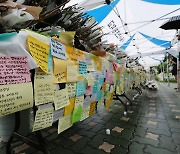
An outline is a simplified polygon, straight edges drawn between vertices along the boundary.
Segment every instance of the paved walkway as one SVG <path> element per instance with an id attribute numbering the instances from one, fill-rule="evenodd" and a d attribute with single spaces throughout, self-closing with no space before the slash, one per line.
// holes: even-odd
<path id="1" fill-rule="evenodd" d="M 47 139 L 50 150 L 52 154 L 105 154 L 109 153 L 114 154 L 123 154 L 127 153 L 132 154 L 180 154 L 180 93 L 175 91 L 173 85 L 169 87 L 164 84 L 159 84 L 159 92 L 149 91 L 145 91 L 144 94 L 135 100 L 133 107 L 129 108 L 129 112 L 127 116 L 123 116 L 123 109 L 119 102 L 114 102 L 111 107 L 110 110 L 106 111 L 102 108 L 93 116 L 87 119 L 82 122 L 77 123 L 70 128 L 59 135 L 57 135 L 57 128 L 51 128 L 46 131 L 43 131 L 43 136 Z M 42 153 L 20 142 L 14 142 L 14 149 L 15 153 L 36 154 L 40 154 Z M 0 144 L 0 154 L 3 154 L 3 144 Z M 106 129 L 110 129 L 111 132 L 109 136 L 106 133 Z"/>

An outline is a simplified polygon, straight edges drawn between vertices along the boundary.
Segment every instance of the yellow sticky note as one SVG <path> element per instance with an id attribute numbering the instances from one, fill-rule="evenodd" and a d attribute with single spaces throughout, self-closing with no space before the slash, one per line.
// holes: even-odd
<path id="1" fill-rule="evenodd" d="M 87 71 L 88 71 L 92 72 L 96 70 L 94 68 L 93 65 L 87 65 Z"/>
<path id="2" fill-rule="evenodd" d="M 39 69 L 37 69 L 35 74 L 34 87 L 35 104 L 36 106 L 44 104 L 51 102 L 53 102 L 54 93 L 54 89 L 53 80 L 52 74 L 48 74 L 44 72 Z"/>
<path id="3" fill-rule="evenodd" d="M 53 79 L 54 83 L 63 83 L 67 82 L 67 66 L 71 65 L 75 65 L 75 63 L 73 61 L 69 60 L 63 60 L 53 57 L 54 65 Z"/>
<path id="4" fill-rule="evenodd" d="M 95 112 L 96 102 L 92 102 L 90 105 L 89 116 L 92 116 Z"/>
<path id="5" fill-rule="evenodd" d="M 92 60 L 94 64 L 94 66 L 98 71 L 102 71 L 102 59 L 101 58 L 94 55 L 92 55 Z"/>
<path id="6" fill-rule="evenodd" d="M 74 31 L 68 31 L 64 32 L 60 32 L 60 36 L 58 40 L 65 44 L 72 46 L 73 46 L 74 36 L 76 32 Z"/>
<path id="7" fill-rule="evenodd" d="M 113 93 L 110 93 L 110 100 L 109 100 L 111 104 L 113 101 Z"/>
<path id="8" fill-rule="evenodd" d="M 59 119 L 58 126 L 58 134 L 62 132 L 72 126 L 71 119 L 71 114 L 69 115 L 67 115 Z"/>
<path id="9" fill-rule="evenodd" d="M 39 130 L 52 126 L 53 121 L 53 117 L 54 109 L 52 108 L 46 108 L 48 109 L 37 110 L 35 118 L 35 120 L 33 128 L 33 132 Z"/>
<path id="10" fill-rule="evenodd" d="M 111 93 L 115 92 L 114 91 L 114 85 L 111 85 L 110 90 Z"/>
<path id="11" fill-rule="evenodd" d="M 102 97 L 98 102 L 97 106 L 98 104 L 98 106 L 102 106 L 104 99 Z"/>
<path id="12" fill-rule="evenodd" d="M 71 65 L 67 66 L 67 82 L 76 82 L 77 81 L 78 71 L 78 67 L 75 65 Z"/>
<path id="13" fill-rule="evenodd" d="M 66 106 L 64 112 L 64 116 L 71 114 L 73 112 L 75 104 L 75 98 L 70 98 L 69 100 L 70 104 Z"/>
<path id="14" fill-rule="evenodd" d="M 50 50 L 50 46 L 48 44 L 44 43 L 33 37 L 29 35 L 28 38 L 28 45 L 30 52 L 32 56 L 43 71 L 48 72 L 48 55 Z"/>
<path id="15" fill-rule="evenodd" d="M 110 101 L 108 99 L 106 102 L 105 109 L 108 110 L 110 106 Z"/>
<path id="16" fill-rule="evenodd" d="M 81 120 L 82 121 L 88 118 L 89 116 L 89 114 L 90 106 L 89 106 L 85 108 L 83 108 Z"/>
<path id="17" fill-rule="evenodd" d="M 73 61 L 73 62 L 77 64 L 78 63 L 78 59 L 77 55 L 73 54 L 76 52 L 76 49 L 71 46 L 66 46 L 66 50 L 67 56 L 68 59 Z"/>
<path id="18" fill-rule="evenodd" d="M 85 58 L 86 53 L 84 51 L 77 49 L 76 50 L 75 55 L 79 58 L 77 59 L 83 61 Z"/>
<path id="19" fill-rule="evenodd" d="M 75 98 L 75 108 L 78 108 L 79 106 L 83 106 L 84 100 L 84 96 L 79 96 Z"/>
<path id="20" fill-rule="evenodd" d="M 68 82 L 70 83 L 66 83 L 66 90 L 67 88 L 69 98 L 75 97 L 76 89 L 76 83 L 72 83 Z"/>
<path id="21" fill-rule="evenodd" d="M 94 77 L 92 73 L 88 73 L 86 77 L 88 84 L 88 86 L 93 86 L 94 84 Z"/>
<path id="22" fill-rule="evenodd" d="M 30 82 L 28 83 L 15 84 L 5 85 L 1 85 L 0 88 L 0 117 L 6 115 L 30 108 L 33 106 L 33 98 L 32 83 Z"/>
<path id="23" fill-rule="evenodd" d="M 55 110 L 61 109 L 62 108 L 70 104 L 69 100 L 68 93 L 67 89 L 63 89 L 61 90 L 55 91 L 54 102 L 55 106 Z"/>

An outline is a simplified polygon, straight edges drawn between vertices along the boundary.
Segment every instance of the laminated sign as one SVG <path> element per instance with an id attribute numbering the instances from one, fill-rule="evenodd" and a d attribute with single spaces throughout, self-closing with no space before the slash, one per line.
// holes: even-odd
<path id="1" fill-rule="evenodd" d="M 56 57 L 61 59 L 66 60 L 67 59 L 66 54 L 65 45 L 60 42 L 53 39 L 51 39 L 51 54 Z"/>

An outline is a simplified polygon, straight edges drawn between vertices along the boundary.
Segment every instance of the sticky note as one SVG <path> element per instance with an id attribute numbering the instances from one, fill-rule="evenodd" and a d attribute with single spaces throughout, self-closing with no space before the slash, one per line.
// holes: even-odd
<path id="1" fill-rule="evenodd" d="M 29 35 L 28 38 L 28 45 L 30 52 L 32 56 L 43 71 L 48 72 L 48 55 L 50 50 L 50 46 L 48 44 L 44 43 L 33 37 Z"/>
<path id="2" fill-rule="evenodd" d="M 92 72 L 96 71 L 95 70 L 92 64 L 90 65 L 89 63 L 87 66 L 87 71 Z"/>
<path id="3" fill-rule="evenodd" d="M 48 109 L 38 110 L 37 109 L 35 119 L 33 127 L 33 132 L 39 130 L 52 126 L 53 120 L 53 115 L 54 109 L 52 108 L 46 108 Z"/>
<path id="4" fill-rule="evenodd" d="M 108 110 L 110 106 L 110 102 L 111 101 L 107 100 L 105 105 L 105 109 Z"/>
<path id="5" fill-rule="evenodd" d="M 92 87 L 91 86 L 87 86 L 86 89 L 86 94 L 87 96 L 92 95 Z"/>
<path id="6" fill-rule="evenodd" d="M 62 132 L 72 126 L 71 119 L 72 118 L 71 115 L 72 114 L 68 115 L 67 115 L 59 119 L 58 126 L 58 134 Z"/>
<path id="7" fill-rule="evenodd" d="M 114 68 L 115 71 L 118 71 L 118 67 L 116 63 L 114 62 L 112 62 L 112 64 Z"/>
<path id="8" fill-rule="evenodd" d="M 75 97 L 76 91 L 76 83 L 72 83 L 68 82 L 70 83 L 66 83 L 66 90 L 67 88 L 69 98 Z"/>
<path id="9" fill-rule="evenodd" d="M 87 72 L 87 66 L 85 62 L 81 61 L 79 61 L 79 74 L 83 76 L 86 76 Z"/>
<path id="10" fill-rule="evenodd" d="M 104 59 L 102 62 L 102 72 L 101 70 L 102 74 L 102 77 L 105 78 L 106 74 L 106 63 Z"/>
<path id="11" fill-rule="evenodd" d="M 75 98 L 75 108 L 80 107 L 78 106 L 83 106 L 84 100 L 84 96 L 79 96 Z"/>
<path id="12" fill-rule="evenodd" d="M 58 41 L 51 38 L 51 54 L 56 57 L 61 59 L 66 60 L 67 59 L 66 54 L 65 45 L 62 43 Z"/>
<path id="13" fill-rule="evenodd" d="M 100 90 L 98 90 L 96 100 L 99 101 L 102 97 L 102 91 Z"/>
<path id="14" fill-rule="evenodd" d="M 85 108 L 84 107 L 82 112 L 81 121 L 82 121 L 88 118 L 89 116 L 89 114 L 90 106 L 89 106 Z"/>
<path id="15" fill-rule="evenodd" d="M 0 88 L 0 116 L 8 115 L 9 114 L 19 111 L 27 109 L 32 107 L 33 105 L 33 98 L 32 83 L 30 82 L 28 83 L 13 84 L 7 85 L 1 85 Z"/>
<path id="16" fill-rule="evenodd" d="M 76 82 L 77 80 L 78 73 L 78 69 L 76 65 L 71 65 L 67 66 L 67 82 Z"/>
<path id="17" fill-rule="evenodd" d="M 72 123 L 73 123 L 77 122 L 81 120 L 82 112 L 82 106 L 78 106 L 80 107 L 74 109 L 72 116 Z"/>
<path id="18" fill-rule="evenodd" d="M 102 98 L 98 101 L 98 105 L 97 103 L 98 107 L 102 106 L 102 105 L 104 101 L 104 99 Z"/>
<path id="19" fill-rule="evenodd" d="M 92 102 L 90 105 L 89 116 L 92 116 L 95 112 L 96 102 Z"/>
<path id="20" fill-rule="evenodd" d="M 94 79 L 95 81 L 93 74 L 92 73 L 88 73 L 86 76 L 87 82 L 88 82 L 88 86 L 93 86 L 94 84 Z"/>
<path id="21" fill-rule="evenodd" d="M 75 65 L 75 63 L 73 61 L 69 60 L 63 60 L 53 57 L 54 66 L 53 77 L 53 82 L 56 83 L 66 83 L 67 81 L 67 66 L 71 65 Z"/>
<path id="22" fill-rule="evenodd" d="M 35 73 L 34 87 L 34 91 L 35 103 L 36 106 L 44 104 L 51 102 L 53 102 L 54 92 L 54 86 L 52 80 L 53 82 L 52 75 L 53 74 L 48 74 L 44 72 L 39 69 L 37 69 Z"/>
<path id="23" fill-rule="evenodd" d="M 91 55 L 91 58 L 93 62 L 96 69 L 96 70 L 101 71 L 102 71 L 102 59 L 101 58 L 94 55 Z"/>
<path id="24" fill-rule="evenodd" d="M 75 98 L 70 98 L 69 100 L 70 104 L 66 106 L 65 105 L 64 116 L 71 114 L 73 112 L 75 104 Z"/>
<path id="25" fill-rule="evenodd" d="M 99 80 L 98 84 L 100 88 L 101 87 L 102 87 L 104 82 L 104 78 L 100 77 Z"/>
<path id="26" fill-rule="evenodd" d="M 93 88 L 93 94 L 96 94 L 98 90 L 98 82 L 95 82 Z"/>
<path id="27" fill-rule="evenodd" d="M 30 76 L 29 67 L 27 59 L 27 57 L 23 56 L 24 57 L 18 56 L 0 56 L 0 85 L 10 84 L 23 83 L 29 82 L 31 81 Z"/>
<path id="28" fill-rule="evenodd" d="M 70 45 L 68 46 L 73 46 L 74 39 L 74 35 L 77 33 L 74 31 L 67 31 L 63 32 L 60 32 L 60 35 L 59 40 L 65 44 Z"/>
<path id="29" fill-rule="evenodd" d="M 80 96 L 85 94 L 85 92 L 86 86 L 84 81 L 80 82 L 77 82 L 76 87 L 76 96 Z"/>
<path id="30" fill-rule="evenodd" d="M 68 92 L 66 88 L 61 90 L 55 91 L 54 102 L 55 106 L 55 110 L 57 110 L 66 106 L 70 104 L 69 99 Z"/>

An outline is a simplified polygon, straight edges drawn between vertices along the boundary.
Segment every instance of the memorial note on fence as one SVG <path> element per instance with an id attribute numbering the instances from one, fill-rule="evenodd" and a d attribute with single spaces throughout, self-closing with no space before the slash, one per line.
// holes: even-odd
<path id="1" fill-rule="evenodd" d="M 59 119 L 58 126 L 58 134 L 72 126 L 71 119 L 71 114 L 66 116 L 65 116 Z"/>
<path id="2" fill-rule="evenodd" d="M 30 76 L 29 68 L 28 64 L 27 57 L 22 56 L 24 57 L 19 56 L 15 57 L 16 56 L 9 57 L 11 56 L 4 56 L 0 57 L 0 85 L 11 84 L 24 83 L 29 82 L 31 81 Z"/>
<path id="3" fill-rule="evenodd" d="M 80 82 L 77 82 L 76 87 L 76 96 L 80 96 L 84 95 L 86 90 L 86 86 L 84 81 Z"/>
<path id="4" fill-rule="evenodd" d="M 69 100 L 70 104 L 66 106 L 64 112 L 64 116 L 71 114 L 73 112 L 75 104 L 75 98 L 70 98 Z"/>
<path id="5" fill-rule="evenodd" d="M 88 73 L 86 77 L 88 84 L 88 86 L 93 86 L 94 84 L 94 79 L 95 81 L 93 74 L 92 73 Z"/>
<path id="6" fill-rule="evenodd" d="M 52 74 L 48 74 L 44 72 L 39 69 L 36 71 L 35 78 L 34 87 L 35 87 L 34 91 L 35 97 L 35 104 L 36 106 L 39 105 L 45 104 L 51 102 L 53 102 L 54 95 L 54 91 L 53 88 L 54 90 L 53 79 Z"/>
<path id="7" fill-rule="evenodd" d="M 48 109 L 37 110 L 34 123 L 33 130 L 34 131 L 40 130 L 48 127 L 52 126 L 53 120 L 53 115 L 54 109 L 52 108 L 46 108 Z"/>
<path id="8" fill-rule="evenodd" d="M 19 111 L 27 109 L 32 107 L 33 105 L 33 98 L 32 83 L 30 82 L 28 83 L 15 84 L 7 85 L 1 85 L 0 88 L 0 116 L 8 115 L 9 114 Z"/>
<path id="9" fill-rule="evenodd" d="M 84 120 L 89 117 L 89 114 L 90 106 L 87 106 L 89 107 L 83 108 L 81 119 L 81 121 Z"/>
<path id="10" fill-rule="evenodd" d="M 87 72 L 87 66 L 85 62 L 81 61 L 79 61 L 79 74 L 83 76 L 86 76 Z"/>
<path id="11" fill-rule="evenodd" d="M 78 96 L 77 98 L 76 96 L 75 103 L 75 108 L 80 107 L 78 106 L 83 106 L 84 100 L 84 96 Z"/>
<path id="12" fill-rule="evenodd" d="M 32 56 L 43 71 L 48 72 L 48 56 L 50 48 L 48 44 L 44 43 L 33 37 L 29 35 L 28 38 L 28 45 L 30 52 Z"/>
<path id="13" fill-rule="evenodd" d="M 51 54 L 56 57 L 61 59 L 66 60 L 67 59 L 66 54 L 65 45 L 60 42 L 53 39 L 51 39 Z"/>
<path id="14" fill-rule="evenodd" d="M 69 100 L 68 93 L 67 89 L 63 89 L 61 90 L 55 91 L 54 102 L 55 106 L 55 110 L 57 110 L 66 106 L 70 104 Z"/>
<path id="15" fill-rule="evenodd" d="M 76 83 L 66 83 L 66 90 L 67 88 L 69 98 L 75 97 L 76 89 Z"/>
<path id="16" fill-rule="evenodd" d="M 77 122 L 81 120 L 82 112 L 82 106 L 80 106 L 76 108 L 75 107 L 72 115 L 72 123 L 73 123 Z"/>
<path id="17" fill-rule="evenodd" d="M 77 72 L 78 70 L 76 65 L 69 65 L 71 66 L 67 66 L 67 82 L 76 82 L 77 80 L 78 73 Z"/>
<path id="18" fill-rule="evenodd" d="M 66 83 L 67 81 L 67 66 L 74 65 L 76 64 L 72 61 L 68 60 L 63 60 L 53 57 L 54 65 L 54 70 L 53 74 L 54 72 L 53 76 L 54 74 L 53 78 L 54 77 L 53 79 L 54 83 Z"/>

